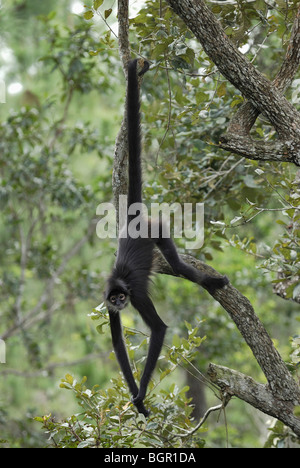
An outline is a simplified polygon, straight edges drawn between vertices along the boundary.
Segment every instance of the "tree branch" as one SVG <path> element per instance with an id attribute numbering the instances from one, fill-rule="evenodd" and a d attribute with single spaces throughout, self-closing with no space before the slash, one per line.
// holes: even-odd
<path id="1" fill-rule="evenodd" d="M 231 121 L 226 134 L 221 136 L 220 141 L 220 147 L 228 151 L 231 151 L 237 154 L 241 154 L 249 159 L 258 160 L 265 160 L 283 162 L 295 162 L 291 157 L 292 152 L 287 147 L 291 142 L 284 143 L 279 141 L 273 143 L 271 142 L 255 141 L 250 138 L 249 133 L 260 113 L 256 107 L 250 102 L 245 102 L 238 110 Z M 292 30 L 290 42 L 282 65 L 273 82 L 273 86 L 283 93 L 290 85 L 299 67 L 300 61 L 300 6 L 295 18 Z"/>
<path id="2" fill-rule="evenodd" d="M 265 388 L 272 396 L 273 402 L 278 401 L 285 405 L 286 411 L 289 407 L 289 415 L 292 419 L 293 411 L 293 406 L 300 405 L 300 388 L 293 378 L 275 347 L 270 337 L 255 312 L 249 300 L 230 284 L 212 294 L 212 295 L 222 306 L 228 313 L 231 318 L 235 323 L 242 336 L 252 351 L 269 384 Z M 211 267 L 189 255 L 180 255 L 185 262 L 206 273 L 212 275 L 219 276 L 220 274 Z M 157 273 L 166 274 L 175 276 L 171 268 L 160 253 L 157 253 L 157 257 L 155 263 Z M 267 408 L 263 409 L 267 414 L 271 414 Z M 278 414 L 280 414 L 280 408 L 277 408 Z"/>
<path id="3" fill-rule="evenodd" d="M 249 101 L 249 105 L 255 108 L 267 118 L 274 127 L 283 143 L 282 148 L 285 152 L 281 155 L 280 161 L 291 161 L 300 167 L 300 113 L 290 104 L 273 83 L 272 83 L 260 73 L 227 37 L 220 23 L 202 0 L 166 0 L 173 9 L 183 20 L 200 42 L 206 53 L 217 66 L 219 70 L 245 97 Z M 285 87 L 289 81 L 287 69 L 291 77 L 290 63 L 292 59 L 299 60 L 299 52 L 295 54 L 291 47 L 284 64 L 279 73 L 280 86 Z M 292 43 L 297 45 L 299 38 L 298 30 L 299 24 L 297 15 Z M 262 159 L 266 160 L 269 153 L 261 153 L 256 152 L 256 159 Z M 227 139 L 221 146 L 231 150 Z M 239 124 L 245 136 L 246 123 Z M 248 125 L 251 129 L 251 123 L 256 116 L 255 112 Z M 246 155 L 246 150 L 238 153 Z M 235 140 L 239 139 L 239 135 L 235 135 Z M 242 147 L 242 141 L 238 145 Z"/>
<path id="4" fill-rule="evenodd" d="M 291 34 L 290 42 L 287 48 L 286 55 L 281 67 L 272 84 L 282 93 L 289 87 L 300 65 L 300 6 L 295 18 Z M 232 134 L 236 133 L 242 135 L 248 135 L 256 120 L 259 115 L 259 111 L 249 102 L 245 102 L 238 110 L 230 123 L 228 130 L 228 134 Z M 224 149 L 228 149 L 228 147 Z"/>
<path id="5" fill-rule="evenodd" d="M 286 401 L 276 398 L 267 386 L 256 382 L 250 377 L 228 368 L 211 364 L 209 365 L 208 374 L 212 382 L 219 386 L 224 396 L 228 397 L 235 396 L 246 402 L 252 406 L 267 414 L 280 420 L 294 431 L 296 435 L 300 436 L 300 419 L 293 414 L 293 405 L 288 401 Z"/>
<path id="6" fill-rule="evenodd" d="M 300 163 L 300 153 L 299 156 L 299 163 L 298 165 L 298 157 L 299 149 L 294 147 L 294 141 L 281 141 L 283 140 L 267 141 L 253 140 L 250 136 L 244 133 L 244 131 L 240 134 L 236 132 L 232 133 L 227 132 L 220 137 L 219 143 L 221 148 L 252 160 L 287 162 L 295 163 L 296 160 L 298 166 Z M 243 125 L 247 119 L 248 122 L 254 114 L 259 115 L 255 112 L 255 108 L 248 102 L 246 107 L 245 106 L 242 118 L 239 122 L 239 126 Z M 247 118 L 244 112 L 249 112 L 248 116 Z"/>

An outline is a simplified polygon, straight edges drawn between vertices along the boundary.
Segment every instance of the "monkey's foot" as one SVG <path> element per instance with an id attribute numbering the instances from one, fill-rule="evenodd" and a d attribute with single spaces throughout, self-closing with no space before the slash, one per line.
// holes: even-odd
<path id="1" fill-rule="evenodd" d="M 139 413 L 143 414 L 146 418 L 150 415 L 150 411 L 148 411 L 145 407 L 142 399 L 138 396 L 134 397 L 133 397 L 131 401 L 135 406 L 137 409 Z"/>
<path id="2" fill-rule="evenodd" d="M 208 275 L 205 275 L 205 277 L 202 281 L 202 285 L 207 288 L 209 292 L 213 293 L 215 290 L 220 289 L 229 284 L 229 280 L 226 276 L 216 277 Z"/>

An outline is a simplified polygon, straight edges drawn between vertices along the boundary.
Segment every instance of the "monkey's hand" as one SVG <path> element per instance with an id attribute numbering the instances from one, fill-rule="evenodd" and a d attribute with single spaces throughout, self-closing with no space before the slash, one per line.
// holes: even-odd
<path id="1" fill-rule="evenodd" d="M 149 70 L 150 66 L 149 62 L 143 59 L 139 59 L 138 62 L 138 67 L 140 71 L 138 72 L 138 76 L 142 76 L 143 75 Z"/>
<path id="2" fill-rule="evenodd" d="M 139 413 L 143 414 L 146 418 L 149 416 L 150 412 L 146 409 L 144 405 L 143 400 L 138 394 L 137 396 L 132 398 L 132 402 L 136 407 Z"/>

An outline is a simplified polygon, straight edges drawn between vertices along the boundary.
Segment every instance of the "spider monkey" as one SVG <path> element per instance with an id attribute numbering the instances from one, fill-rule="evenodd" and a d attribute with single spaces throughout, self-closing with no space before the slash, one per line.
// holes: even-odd
<path id="1" fill-rule="evenodd" d="M 211 292 L 228 284 L 228 277 L 212 277 L 183 262 L 177 252 L 174 242 L 170 237 L 166 238 L 162 235 L 162 225 L 160 219 L 158 233 L 155 237 L 143 237 L 119 236 L 117 256 L 113 270 L 108 280 L 105 293 L 105 299 L 109 315 L 113 346 L 120 366 L 132 395 L 132 400 L 138 411 L 147 417 L 150 413 L 145 407 L 143 401 L 145 397 L 148 384 L 155 367 L 162 348 L 167 326 L 160 318 L 149 296 L 149 281 L 153 266 L 153 258 L 154 248 L 158 247 L 172 268 L 175 274 L 180 275 L 191 281 L 201 285 Z M 129 224 L 136 216 L 128 213 L 130 206 L 135 203 L 142 203 L 141 139 L 140 124 L 140 102 L 138 78 L 145 74 L 149 68 L 149 62 L 137 58 L 128 63 L 127 108 L 128 144 L 129 161 L 128 168 L 128 195 L 127 228 Z M 148 354 L 139 389 L 134 379 L 123 339 L 122 325 L 119 313 L 130 303 L 140 314 L 142 318 L 151 331 Z M 146 220 L 150 232 L 152 221 Z"/>

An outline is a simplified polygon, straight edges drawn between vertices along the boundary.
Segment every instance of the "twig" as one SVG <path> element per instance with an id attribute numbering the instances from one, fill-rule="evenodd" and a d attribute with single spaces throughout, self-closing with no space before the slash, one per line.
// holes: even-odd
<path id="1" fill-rule="evenodd" d="M 203 425 L 211 413 L 216 411 L 220 411 L 224 408 L 224 404 L 222 403 L 220 404 L 212 407 L 207 410 L 202 418 L 193 430 L 189 431 L 185 433 L 178 434 L 173 436 L 175 438 L 181 438 L 185 439 L 190 437 L 200 429 Z"/>
<path id="2" fill-rule="evenodd" d="M 161 148 L 163 144 L 170 129 L 171 125 L 172 102 L 172 96 L 170 80 L 169 71 L 170 70 L 166 69 L 167 81 L 168 85 L 169 103 L 168 116 L 167 127 L 165 131 L 164 135 L 159 145 L 159 147 L 157 151 L 156 159 L 156 163 L 157 165 L 158 156 Z M 165 60 L 166 62 L 166 58 L 165 56 Z"/>

